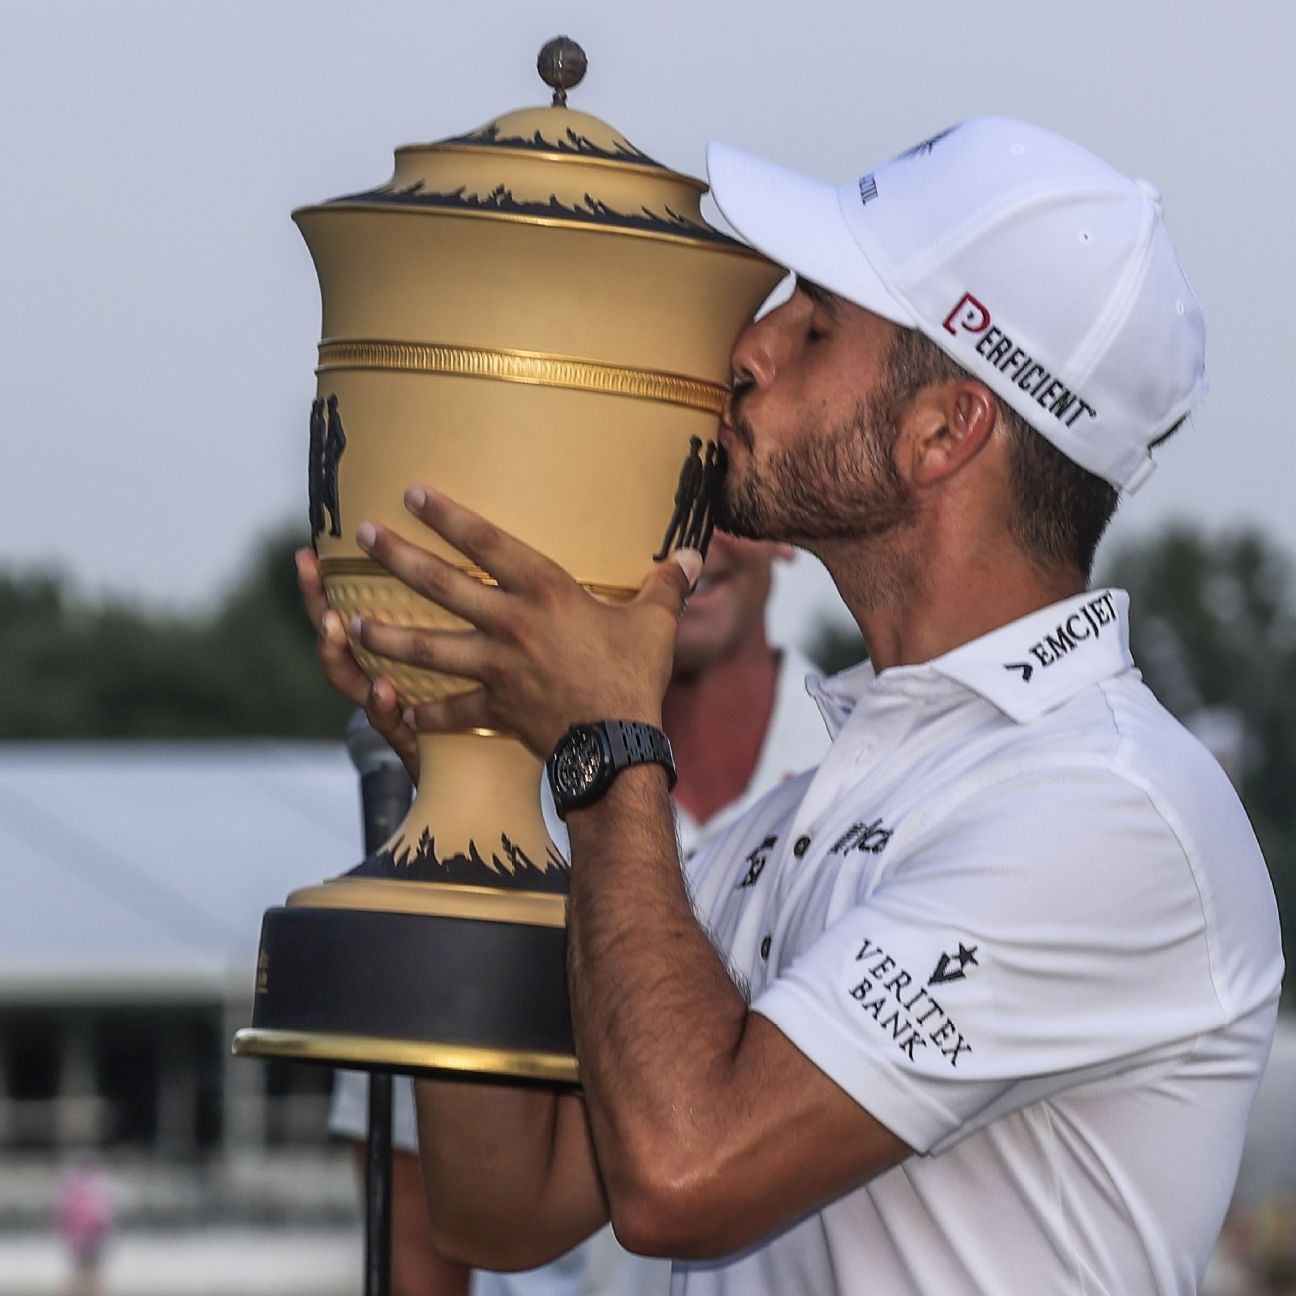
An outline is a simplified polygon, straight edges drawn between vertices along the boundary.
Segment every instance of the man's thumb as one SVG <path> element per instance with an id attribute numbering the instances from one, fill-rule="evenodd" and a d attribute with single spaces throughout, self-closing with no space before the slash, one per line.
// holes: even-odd
<path id="1" fill-rule="evenodd" d="M 702 555 L 698 550 L 690 548 L 680 548 L 671 555 L 671 561 L 675 562 L 682 570 L 686 579 L 688 592 L 692 591 L 702 573 L 704 560 Z"/>
<path id="2" fill-rule="evenodd" d="M 676 615 L 681 610 L 701 573 L 703 563 L 702 556 L 695 550 L 686 548 L 675 551 L 670 558 L 653 569 L 640 592 L 640 600 L 660 604 L 669 604 Z"/>

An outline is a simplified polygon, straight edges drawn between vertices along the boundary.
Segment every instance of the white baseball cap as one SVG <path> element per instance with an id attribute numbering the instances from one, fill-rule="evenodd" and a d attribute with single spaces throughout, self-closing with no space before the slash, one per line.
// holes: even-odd
<path id="1" fill-rule="evenodd" d="M 924 335 L 991 389 L 1072 461 L 1128 492 L 1136 489 L 1153 469 L 1148 447 L 1194 406 L 1206 390 L 1203 317 L 1166 230 L 1158 192 L 1148 181 L 1128 179 L 1086 150 L 1042 128 L 1007 118 L 973 119 L 923 142 L 856 180 L 836 188 L 717 142 L 708 148 L 708 170 L 715 202 L 738 233 L 768 257 L 847 300 Z"/>

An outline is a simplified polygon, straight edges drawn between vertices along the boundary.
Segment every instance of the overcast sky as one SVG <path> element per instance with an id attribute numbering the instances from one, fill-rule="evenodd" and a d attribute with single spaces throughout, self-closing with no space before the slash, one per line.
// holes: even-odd
<path id="1" fill-rule="evenodd" d="M 394 146 L 460 133 L 509 110 L 546 100 L 533 63 L 543 40 L 564 31 L 586 46 L 591 71 L 570 102 L 610 121 L 644 151 L 700 176 L 706 140 L 714 136 L 838 182 L 956 121 L 988 113 L 1026 117 L 1073 137 L 1128 173 L 1150 176 L 1163 191 L 1168 223 L 1208 319 L 1211 392 L 1194 425 L 1165 450 L 1158 473 L 1122 510 L 1117 537 L 1180 514 L 1214 527 L 1255 522 L 1296 552 L 1290 392 L 1296 279 L 1292 231 L 1295 8 L 1288 0 L 1147 0 L 870 3 L 866 0 L 654 0 L 650 4 L 500 0 L 450 5 L 429 0 L 113 0 L 0 0 L 0 376 L 3 380 L 0 563 L 60 567 L 86 592 L 126 592 L 151 602 L 200 605 L 232 578 L 259 533 L 305 511 L 305 427 L 320 320 L 315 276 L 289 210 L 386 180 Z M 779 627 L 788 636 L 822 582 L 799 575 L 780 590 Z"/>

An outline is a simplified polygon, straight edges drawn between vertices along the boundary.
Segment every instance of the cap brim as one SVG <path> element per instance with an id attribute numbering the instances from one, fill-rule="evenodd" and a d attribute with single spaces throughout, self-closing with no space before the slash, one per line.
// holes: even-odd
<path id="1" fill-rule="evenodd" d="M 914 315 L 885 286 L 846 225 L 836 188 L 714 140 L 707 147 L 707 169 L 713 198 L 723 215 L 740 236 L 764 255 L 844 299 L 905 327 L 915 327 Z"/>

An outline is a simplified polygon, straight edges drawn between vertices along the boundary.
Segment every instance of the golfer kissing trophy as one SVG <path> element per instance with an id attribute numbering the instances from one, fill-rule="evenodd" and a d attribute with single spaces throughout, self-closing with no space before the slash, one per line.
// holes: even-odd
<path id="1" fill-rule="evenodd" d="M 600 119 L 566 107 L 567 92 L 585 73 L 584 51 L 563 36 L 545 46 L 537 66 L 554 93 L 552 106 L 513 112 L 463 136 L 399 149 L 389 183 L 295 212 L 319 274 L 323 306 L 317 394 L 308 414 L 309 513 L 328 600 L 346 621 L 357 614 L 408 627 L 463 628 L 464 623 L 409 590 L 361 552 L 352 538 L 361 521 L 379 522 L 489 583 L 491 577 L 412 519 L 401 503 L 406 486 L 425 482 L 488 517 L 559 563 L 593 594 L 629 600 L 651 565 L 682 545 L 704 546 L 724 458 L 714 441 L 734 337 L 780 278 L 774 265 L 705 224 L 699 204 L 706 185 L 658 164 Z M 562 1084 L 577 1082 L 565 983 L 564 924 L 568 868 L 547 835 L 539 805 L 542 764 L 508 733 L 476 731 L 419 737 L 419 788 L 408 816 L 379 849 L 345 875 L 298 891 L 264 916 L 251 1026 L 235 1037 L 236 1053 L 414 1073 L 442 1072 Z M 391 676 L 403 704 L 425 703 L 475 686 L 469 681 L 389 661 L 352 645 L 366 672 Z"/>

